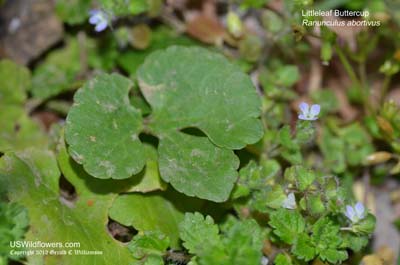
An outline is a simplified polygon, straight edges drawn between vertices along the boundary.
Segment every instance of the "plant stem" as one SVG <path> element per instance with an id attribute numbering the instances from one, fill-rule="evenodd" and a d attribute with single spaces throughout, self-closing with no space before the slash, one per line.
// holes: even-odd
<path id="1" fill-rule="evenodd" d="M 365 64 L 361 63 L 360 68 L 360 72 L 362 79 L 362 81 L 359 80 L 354 70 L 349 61 L 342 50 L 338 45 L 334 45 L 335 49 L 338 55 L 339 59 L 343 65 L 345 70 L 349 76 L 349 77 L 353 83 L 357 86 L 357 88 L 362 90 L 363 103 L 365 112 L 371 112 L 372 110 L 368 100 L 370 98 L 368 97 L 369 91 L 366 82 L 365 68 Z"/>
<path id="2" fill-rule="evenodd" d="M 381 91 L 380 98 L 381 103 L 383 103 L 385 99 L 387 92 L 391 82 L 391 77 L 393 76 L 389 75 L 385 75 L 385 76 L 382 87 Z"/>
<path id="3" fill-rule="evenodd" d="M 348 74 L 352 82 L 358 86 L 359 87 L 361 87 L 361 84 L 356 75 L 356 74 L 347 58 L 341 48 L 337 45 L 334 46 L 337 53 L 342 64 L 343 64 L 344 68 Z"/>

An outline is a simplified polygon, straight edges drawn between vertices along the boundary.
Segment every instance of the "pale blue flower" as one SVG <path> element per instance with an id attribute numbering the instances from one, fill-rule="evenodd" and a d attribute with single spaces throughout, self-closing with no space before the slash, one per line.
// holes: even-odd
<path id="1" fill-rule="evenodd" d="M 296 209 L 296 203 L 294 193 L 289 193 L 286 199 L 283 201 L 282 206 L 283 207 L 287 209 Z"/>
<path id="2" fill-rule="evenodd" d="M 101 10 L 92 10 L 88 13 L 90 14 L 89 23 L 93 25 L 95 25 L 95 30 L 96 32 L 100 32 L 106 29 L 108 25 L 110 20 L 109 15 L 105 12 Z"/>
<path id="3" fill-rule="evenodd" d="M 301 111 L 301 112 L 298 117 L 299 119 L 304 120 L 316 120 L 319 118 L 317 117 L 320 112 L 320 105 L 316 104 L 315 104 L 310 107 L 307 103 L 303 102 L 301 103 L 300 103 L 299 107 Z"/>
<path id="4" fill-rule="evenodd" d="M 347 205 L 346 208 L 345 215 L 352 223 L 356 223 L 363 219 L 365 217 L 365 213 L 366 214 L 364 205 L 360 202 L 357 202 L 354 207 L 350 205 Z"/>

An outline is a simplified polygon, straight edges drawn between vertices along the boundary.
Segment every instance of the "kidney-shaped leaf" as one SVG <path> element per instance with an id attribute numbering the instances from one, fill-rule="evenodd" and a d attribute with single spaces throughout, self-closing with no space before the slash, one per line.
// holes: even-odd
<path id="1" fill-rule="evenodd" d="M 240 149 L 249 144 L 257 142 L 261 137 L 263 133 L 261 122 L 259 118 L 261 109 L 260 100 L 251 82 L 250 78 L 235 65 L 231 63 L 223 56 L 198 47 L 187 47 L 173 46 L 165 50 L 155 52 L 146 58 L 146 62 L 138 69 L 138 77 L 141 90 L 153 109 L 151 128 L 161 134 L 166 134 L 172 130 L 190 127 L 196 127 L 202 130 L 216 146 L 232 149 Z"/>
<path id="2" fill-rule="evenodd" d="M 140 131 L 142 126 L 142 120 L 140 112 L 130 105 L 128 93 L 132 85 L 130 80 L 119 75 L 113 74 L 111 75 L 100 75 L 87 83 L 74 95 L 74 105 L 68 114 L 66 130 L 66 139 L 69 145 L 69 152 L 76 162 L 83 164 L 86 171 L 95 177 L 105 179 L 109 178 L 120 179 L 128 178 L 137 173 L 142 169 L 145 163 L 145 155 L 143 147 L 138 137 Z"/>

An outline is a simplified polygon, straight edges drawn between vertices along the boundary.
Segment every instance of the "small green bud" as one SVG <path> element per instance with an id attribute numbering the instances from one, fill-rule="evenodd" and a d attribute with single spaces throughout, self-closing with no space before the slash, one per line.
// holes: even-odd
<path id="1" fill-rule="evenodd" d="M 400 67 L 398 63 L 395 63 L 391 60 L 386 60 L 383 65 L 380 67 L 379 71 L 384 74 L 388 76 L 394 75 L 395 74 L 400 71 Z"/>
<path id="2" fill-rule="evenodd" d="M 332 46 L 330 42 L 323 42 L 321 49 L 321 58 L 322 62 L 324 65 L 328 65 L 330 60 L 331 60 L 332 56 Z"/>
<path id="3" fill-rule="evenodd" d="M 242 36 L 243 34 L 243 26 L 242 22 L 237 14 L 231 11 L 230 11 L 227 16 L 227 24 L 229 33 L 230 33 L 236 38 L 238 38 Z"/>

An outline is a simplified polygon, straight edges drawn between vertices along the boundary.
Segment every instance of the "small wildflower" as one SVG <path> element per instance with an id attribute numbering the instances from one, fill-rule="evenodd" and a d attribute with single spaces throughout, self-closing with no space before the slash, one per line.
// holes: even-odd
<path id="1" fill-rule="evenodd" d="M 296 209 L 296 203 L 294 193 L 289 193 L 286 199 L 283 201 L 282 206 L 283 207 L 287 209 Z"/>
<path id="2" fill-rule="evenodd" d="M 109 19 L 109 15 L 105 12 L 101 10 L 92 10 L 88 13 L 90 14 L 89 23 L 93 25 L 95 25 L 95 30 L 96 32 L 100 32 L 106 29 L 109 23 L 110 17 Z"/>
<path id="3" fill-rule="evenodd" d="M 319 118 L 317 117 L 320 112 L 320 105 L 316 104 L 315 104 L 310 107 L 307 103 L 303 102 L 301 103 L 300 103 L 299 107 L 301 111 L 301 112 L 298 117 L 299 119 L 304 120 L 316 120 Z"/>
<path id="4" fill-rule="evenodd" d="M 346 208 L 345 216 L 353 223 L 356 223 L 361 220 L 365 217 L 365 209 L 364 205 L 360 202 L 357 202 L 353 208 L 351 205 L 347 205 Z"/>

